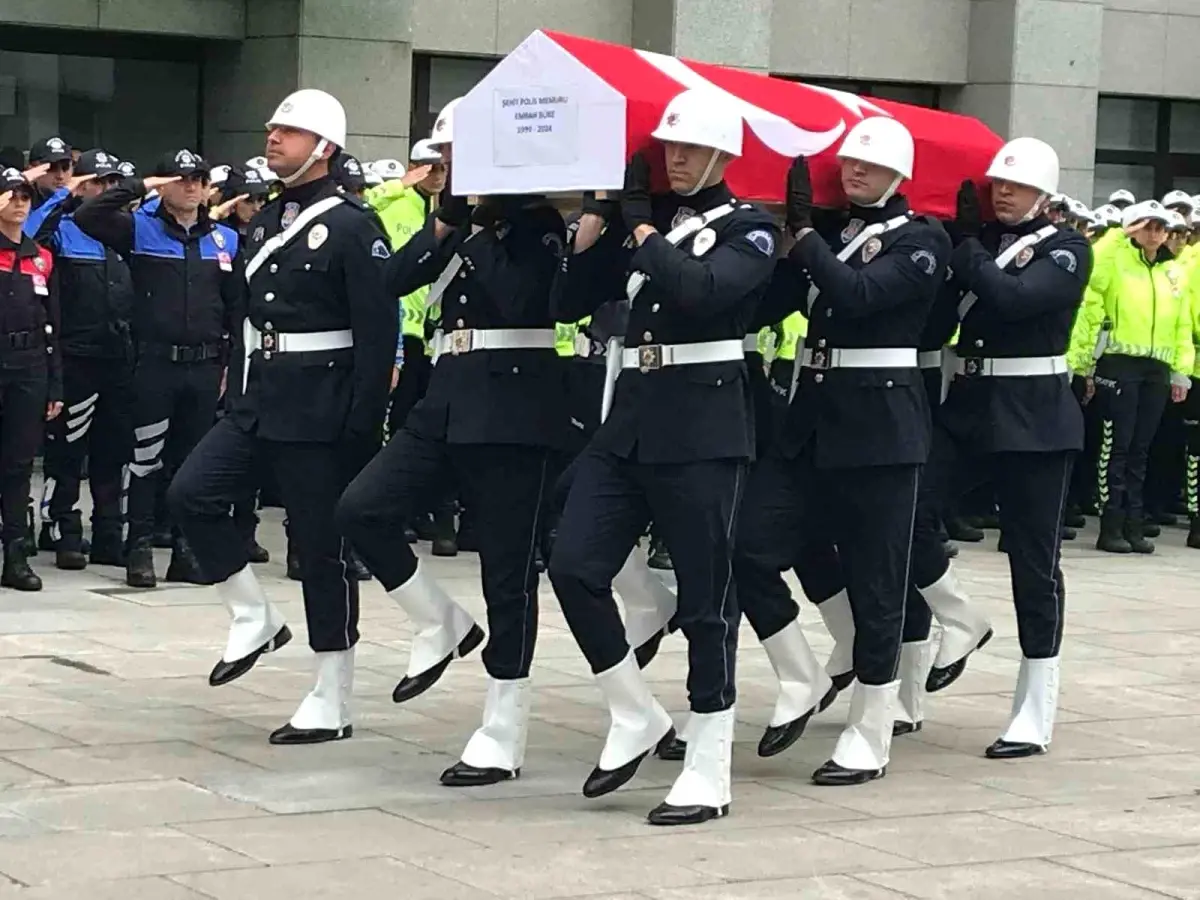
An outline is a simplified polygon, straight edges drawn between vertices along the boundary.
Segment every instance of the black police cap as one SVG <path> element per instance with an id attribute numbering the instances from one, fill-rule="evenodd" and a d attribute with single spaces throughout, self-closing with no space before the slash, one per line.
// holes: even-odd
<path id="1" fill-rule="evenodd" d="M 94 149 L 83 152 L 74 166 L 74 175 L 94 175 L 99 178 L 105 178 L 111 176 L 120 176 L 121 172 L 118 167 L 121 160 L 101 149 Z"/>
<path id="2" fill-rule="evenodd" d="M 32 146 L 29 157 L 31 165 L 46 163 L 54 163 L 72 159 L 71 146 L 58 136 L 52 136 L 39 141 Z"/>
<path id="3" fill-rule="evenodd" d="M 33 185 L 26 181 L 21 172 L 14 168 L 7 168 L 0 172 L 0 193 L 11 191 L 15 193 L 22 193 L 31 198 L 35 195 L 35 190 Z"/>
<path id="4" fill-rule="evenodd" d="M 154 175 L 167 177 L 208 176 L 211 171 L 211 166 L 199 155 L 187 149 L 182 149 L 178 151 L 165 154 L 159 161 L 154 171 Z"/>

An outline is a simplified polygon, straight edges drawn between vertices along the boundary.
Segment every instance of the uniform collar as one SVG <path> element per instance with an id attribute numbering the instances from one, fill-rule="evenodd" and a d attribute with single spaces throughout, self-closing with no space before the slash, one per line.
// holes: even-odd
<path id="1" fill-rule="evenodd" d="M 996 224 L 1000 235 L 1011 234 L 1021 237 L 1037 232 L 1048 225 L 1052 224 L 1046 215 L 1041 214 L 1031 220 L 1013 225 L 1007 225 L 997 222 Z"/>
<path id="2" fill-rule="evenodd" d="M 203 204 L 199 207 L 196 224 L 189 230 L 185 230 L 168 210 L 161 199 L 152 214 L 164 221 L 168 229 L 181 240 L 190 240 L 207 234 L 213 227 L 213 222 L 209 219 L 208 208 Z"/>
<path id="3" fill-rule="evenodd" d="M 700 191 L 693 195 L 685 197 L 674 193 L 672 197 L 677 200 L 678 205 L 692 208 L 698 213 L 704 213 L 732 200 L 734 196 L 723 180 L 716 184 Z"/>
<path id="4" fill-rule="evenodd" d="M 884 206 L 879 208 L 871 207 L 863 207 L 851 203 L 849 213 L 850 217 L 862 220 L 868 224 L 886 221 L 909 212 L 909 206 L 907 200 L 903 195 L 897 194 L 890 199 Z"/>
<path id="5" fill-rule="evenodd" d="M 11 251 L 15 250 L 17 258 L 31 258 L 39 255 L 38 248 L 34 241 L 25 235 L 22 235 L 21 240 L 16 244 L 2 234 L 0 234 L 0 250 Z"/>
<path id="6" fill-rule="evenodd" d="M 310 182 L 295 186 L 286 187 L 281 196 L 282 204 L 296 203 L 303 209 L 324 196 L 332 195 L 337 192 L 336 183 L 332 177 L 327 175 Z"/>

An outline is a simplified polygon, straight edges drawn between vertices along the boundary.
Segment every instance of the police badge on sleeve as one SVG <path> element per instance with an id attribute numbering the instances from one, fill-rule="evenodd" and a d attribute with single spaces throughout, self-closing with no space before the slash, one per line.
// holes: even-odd
<path id="1" fill-rule="evenodd" d="M 855 238 L 862 230 L 865 225 L 865 220 L 858 218 L 852 218 L 843 230 L 840 235 L 842 243 L 847 244 Z"/>
<path id="2" fill-rule="evenodd" d="M 883 244 L 879 238 L 873 237 L 864 244 L 862 251 L 862 260 L 864 264 L 868 263 L 876 257 L 882 249 Z"/>

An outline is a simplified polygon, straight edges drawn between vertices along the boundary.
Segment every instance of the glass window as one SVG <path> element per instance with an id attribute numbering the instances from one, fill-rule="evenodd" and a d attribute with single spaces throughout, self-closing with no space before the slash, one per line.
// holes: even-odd
<path id="1" fill-rule="evenodd" d="M 1181 101 L 1175 101 L 1170 103 L 1170 153 L 1200 153 L 1200 103 Z"/>
<path id="2" fill-rule="evenodd" d="M 123 158 L 147 167 L 166 150 L 187 147 L 199 150 L 200 66 L 192 60 L 187 62 L 31 53 L 0 50 L 0 146 L 27 150 L 33 142 L 56 134 L 81 151 L 99 146 Z"/>
<path id="3" fill-rule="evenodd" d="M 938 90 L 936 86 L 919 85 L 877 84 L 868 86 L 863 93 L 868 96 L 877 97 L 881 99 L 932 108 L 938 108 Z"/>
<path id="4" fill-rule="evenodd" d="M 1156 149 L 1158 108 L 1156 101 L 1116 97 L 1101 96 L 1099 100 L 1097 118 L 1097 150 L 1152 151 Z"/>
<path id="5" fill-rule="evenodd" d="M 434 56 L 430 58 L 429 103 L 429 110 L 436 114 L 446 103 L 455 98 L 466 94 L 495 67 L 497 60 L 484 59 Z"/>
<path id="6" fill-rule="evenodd" d="M 1106 203 L 1110 194 L 1119 189 L 1129 189 L 1139 200 L 1154 197 L 1155 177 L 1155 169 L 1153 165 L 1136 165 L 1109 163 L 1098 163 L 1095 167 L 1093 199 L 1093 207 Z"/>

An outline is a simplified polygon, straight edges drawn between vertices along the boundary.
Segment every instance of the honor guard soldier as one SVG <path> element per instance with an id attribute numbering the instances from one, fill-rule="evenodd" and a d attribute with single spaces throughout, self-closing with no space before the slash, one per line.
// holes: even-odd
<path id="1" fill-rule="evenodd" d="M 29 217 L 24 230 L 54 254 L 62 321 L 59 343 L 63 356 L 65 413 L 47 425 L 42 505 L 43 535 L 54 548 L 58 569 L 83 569 L 90 560 L 84 548 L 82 520 L 78 505 L 85 462 L 92 501 L 91 563 L 124 566 L 122 498 L 124 472 L 132 450 L 133 360 L 129 325 L 135 292 L 127 263 L 117 252 L 84 233 L 74 221 L 74 214 L 82 202 L 114 188 L 122 179 L 116 157 L 98 148 L 82 153 L 69 183 L 56 191 Z"/>
<path id="2" fill-rule="evenodd" d="M 1022 656 L 1009 725 L 1000 739 L 987 748 L 987 757 L 1004 759 L 1043 753 L 1050 742 L 1057 702 L 1065 591 L 1060 565 L 1061 529 L 1073 457 L 1084 446 L 1081 408 L 1072 394 L 1065 355 L 1091 269 L 1091 250 L 1078 231 L 1051 224 L 1044 213 L 1048 199 L 1058 188 L 1059 160 L 1052 147 L 1034 138 L 1017 138 L 1001 148 L 987 172 L 998 223 L 983 225 L 975 185 L 963 182 L 953 234 L 958 242 L 951 259 L 952 283 L 961 295 L 957 369 L 941 411 L 931 469 L 952 459 L 941 446 L 949 436 L 970 472 L 994 476 L 1002 531 L 1008 555 Z"/>
<path id="3" fill-rule="evenodd" d="M 350 710 L 359 609 L 358 582 L 348 570 L 348 548 L 332 526 L 337 500 L 368 451 L 379 446 L 397 327 L 396 303 L 383 287 L 383 265 L 391 252 L 371 210 L 340 190 L 330 173 L 331 160 L 346 144 L 346 118 L 342 105 L 325 91 L 305 89 L 286 97 L 268 122 L 267 153 L 271 168 L 284 180 L 284 192 L 253 218 L 238 270 L 245 318 L 236 325 L 236 347 L 229 373 L 230 410 L 204 438 L 178 471 L 168 494 L 171 510 L 192 543 L 203 570 L 215 584 L 231 618 L 227 646 L 208 679 L 213 686 L 225 685 L 249 671 L 262 654 L 278 649 L 292 637 L 280 611 L 268 600 L 248 562 L 246 545 L 229 514 L 231 505 L 256 487 L 256 464 L 266 461 L 276 472 L 300 562 L 309 642 L 316 658 L 316 683 L 288 722 L 269 736 L 272 744 L 305 744 L 343 739 L 352 735 Z"/>
<path id="4" fill-rule="evenodd" d="M 0 429 L 0 534 L 4 555 L 0 585 L 24 591 L 39 591 L 43 582 L 29 567 L 26 524 L 33 461 L 42 439 L 44 423 L 57 417 L 62 409 L 62 372 L 58 341 L 59 309 L 53 255 L 22 233 L 37 189 L 14 168 L 0 171 L 0 295 L 5 299 L 0 311 Z"/>
<path id="5" fill-rule="evenodd" d="M 798 158 L 789 176 L 787 216 L 796 243 L 777 274 L 768 302 L 806 310 L 810 324 L 793 397 L 778 447 L 754 470 L 742 510 L 734 569 L 742 605 L 781 680 L 780 698 L 764 743 L 776 752 L 799 736 L 808 718 L 829 701 L 830 678 L 818 665 L 799 626 L 797 607 L 777 573 L 795 564 L 806 546 L 837 545 L 829 564 L 840 566 L 854 625 L 853 672 L 856 677 L 847 724 L 829 761 L 813 774 L 814 783 L 826 785 L 858 784 L 884 775 L 889 760 L 919 470 L 928 455 L 930 415 L 916 349 L 950 255 L 950 241 L 942 228 L 914 218 L 897 187 L 913 175 L 913 136 L 895 119 L 876 116 L 851 128 L 839 151 L 842 186 L 851 203 L 849 224 L 828 242 L 812 230 L 811 191 L 806 162 Z"/>
<path id="6" fill-rule="evenodd" d="M 517 777 L 523 764 L 531 701 L 529 673 L 536 639 L 538 574 L 535 563 L 551 451 L 565 448 L 568 429 L 565 394 L 554 344 L 554 325 L 549 306 L 550 290 L 564 245 L 563 218 L 544 198 L 525 196 L 488 197 L 472 209 L 465 197 L 443 194 L 444 201 L 419 233 L 391 258 L 387 268 L 387 288 L 392 301 L 432 282 L 427 304 L 442 302 L 446 333 L 437 337 L 435 363 L 426 394 L 409 413 L 403 427 L 346 490 L 337 508 L 337 526 L 416 627 L 407 672 L 393 692 L 394 702 L 406 702 L 432 687 L 454 659 L 478 647 L 485 636 L 468 612 L 450 598 L 410 549 L 402 527 L 438 494 L 448 473 L 456 479 L 477 516 L 483 592 L 491 634 L 482 656 L 489 679 L 482 724 L 467 743 L 460 760 L 442 773 L 441 783 L 454 788 L 490 784 Z M 438 117 L 432 138 L 452 167 L 455 100 Z"/>
<path id="7" fill-rule="evenodd" d="M 613 267 L 610 254 L 591 259 L 587 250 L 566 258 L 567 274 L 578 284 L 601 279 L 607 287 L 597 296 L 611 298 L 627 270 L 631 309 L 611 411 L 580 459 L 548 568 L 565 617 L 594 674 L 609 708 L 612 723 L 597 765 L 582 787 L 586 797 L 601 796 L 628 783 L 647 754 L 675 737 L 670 716 L 651 693 L 628 643 L 610 588 L 651 519 L 671 552 L 678 581 L 678 622 L 689 643 L 688 689 L 691 711 L 683 770 L 665 800 L 648 814 L 652 825 L 695 824 L 728 814 L 731 798 L 730 770 L 735 716 L 735 660 L 739 614 L 731 576 L 732 536 L 748 463 L 754 456 L 753 402 L 742 348 L 755 308 L 773 270 L 778 231 L 767 213 L 735 199 L 724 181 L 725 168 L 742 153 L 744 123 L 738 111 L 713 94 L 689 89 L 671 100 L 653 137 L 662 143 L 672 195 L 654 201 L 650 195 L 650 164 L 640 152 L 629 162 L 620 210 L 628 236 L 627 269 Z"/>
<path id="8" fill-rule="evenodd" d="M 150 179 L 129 178 L 109 190 L 83 200 L 73 219 L 82 231 L 122 256 L 129 264 L 135 290 L 132 323 L 135 356 L 133 425 L 134 441 L 128 496 L 127 585 L 148 588 L 156 585 L 152 548 L 157 490 L 165 463 L 181 460 L 211 427 L 218 405 L 235 290 L 233 262 L 239 248 L 237 232 L 208 218 L 209 164 L 185 148 L 162 158 Z M 203 583 L 204 578 L 182 536 L 176 532 L 166 580 Z M 157 188 L 159 202 L 144 204 L 131 214 L 125 207 Z"/>

